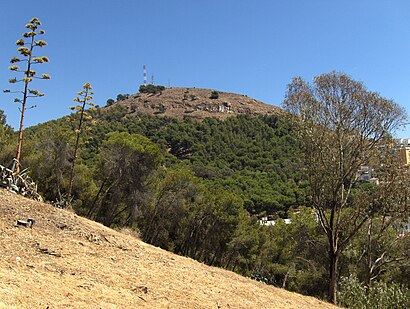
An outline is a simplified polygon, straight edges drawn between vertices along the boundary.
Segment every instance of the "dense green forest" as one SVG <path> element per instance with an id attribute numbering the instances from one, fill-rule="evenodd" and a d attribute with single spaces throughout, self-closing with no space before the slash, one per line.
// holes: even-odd
<path id="1" fill-rule="evenodd" d="M 88 109 L 90 120 L 85 122 L 81 135 L 78 162 L 76 166 L 72 196 L 67 196 L 75 133 L 79 120 L 78 113 L 26 129 L 21 165 L 30 168 L 30 175 L 37 182 L 39 191 L 46 200 L 60 207 L 71 207 L 78 213 L 113 227 L 127 226 L 136 230 L 144 241 L 215 266 L 223 267 L 264 282 L 302 293 L 327 298 L 327 241 L 316 218 L 314 209 L 310 208 L 309 191 L 302 163 L 300 148 L 290 122 L 282 116 L 232 117 L 224 121 L 208 118 L 201 122 L 187 118 L 183 120 L 148 115 L 130 116 L 127 107 L 116 104 L 107 108 Z M 409 287 L 409 271 L 402 259 L 408 255 L 409 240 L 405 239 L 392 247 L 389 253 L 390 260 L 400 262 L 382 265 L 374 281 L 378 289 L 393 295 L 402 295 L 403 302 L 408 301 L 404 287 Z M 362 287 L 366 276 L 366 262 L 363 252 L 367 235 L 364 228 L 341 257 L 340 275 L 343 281 L 345 294 L 341 294 L 342 300 L 357 297 L 355 287 Z M 2 114 L 0 163 L 10 165 L 15 153 L 16 136 L 7 125 Z M 396 240 L 397 226 L 386 227 L 386 232 L 376 236 L 384 239 L 373 249 L 375 257 L 381 254 Z M 262 226 L 257 219 L 268 214 L 278 218 L 274 226 Z M 383 224 L 376 218 L 372 226 L 375 230 Z M 390 287 L 382 286 L 386 280 L 396 282 Z M 286 224 L 281 218 L 290 218 L 293 224 Z M 377 292 L 371 301 L 379 301 Z"/>
<path id="2" fill-rule="evenodd" d="M 161 164 L 163 168 L 172 169 L 186 168 L 210 187 L 234 193 L 243 200 L 246 210 L 253 215 L 263 213 L 276 214 L 286 218 L 288 209 L 304 205 L 306 184 L 303 180 L 301 173 L 297 142 L 288 123 L 278 116 L 260 117 L 243 116 L 230 118 L 225 121 L 209 118 L 202 122 L 187 118 L 183 120 L 145 115 L 137 117 L 128 115 L 127 109 L 119 104 L 107 109 L 100 109 L 90 112 L 95 122 L 86 124 L 80 167 L 90 172 L 95 170 L 108 133 L 113 132 L 126 132 L 130 134 L 139 134 L 146 137 L 161 149 Z M 45 159 L 58 158 L 68 164 L 72 150 L 69 146 L 78 117 L 74 115 L 26 129 L 27 142 L 24 158 L 22 162 L 23 166 L 38 166 Z M 37 174 L 34 167 L 32 170 L 33 176 L 38 180 L 40 192 L 49 200 L 55 200 L 61 193 L 51 189 L 44 175 Z M 13 147 L 5 158 L 4 162 L 11 161 L 13 154 Z M 81 190 L 77 189 L 75 199 L 81 196 Z M 63 169 L 65 163 L 61 162 L 57 169 Z M 94 178 L 89 182 L 99 182 Z M 52 143 L 51 150 L 47 143 Z M 56 153 L 49 153 L 53 148 Z"/>

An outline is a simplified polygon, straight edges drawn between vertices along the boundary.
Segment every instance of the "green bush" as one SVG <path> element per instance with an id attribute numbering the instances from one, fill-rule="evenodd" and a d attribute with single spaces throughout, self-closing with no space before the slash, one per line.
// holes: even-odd
<path id="1" fill-rule="evenodd" d="M 219 98 L 219 94 L 218 91 L 212 91 L 211 94 L 210 99 L 218 99 Z"/>
<path id="2" fill-rule="evenodd" d="M 350 276 L 348 277 L 342 277 L 340 283 L 340 289 L 338 296 L 340 304 L 349 308 L 364 308 L 368 309 L 396 308 L 410 308 L 410 290 L 403 288 L 396 284 L 388 284 L 384 282 L 374 282 L 372 286 L 368 287 L 363 284 L 354 276 Z"/>
<path id="3" fill-rule="evenodd" d="M 118 94 L 116 99 L 117 101 L 121 101 L 125 100 L 129 98 L 129 94 Z"/>
<path id="4" fill-rule="evenodd" d="M 113 99 L 109 98 L 108 100 L 107 98 L 106 105 L 106 106 L 110 106 L 114 104 L 115 102 Z"/>
<path id="5" fill-rule="evenodd" d="M 165 91 L 165 87 L 160 85 L 154 86 L 156 85 L 149 84 L 147 85 L 141 85 L 139 89 L 139 92 L 142 93 L 153 93 L 151 94 L 161 93 L 164 89 Z"/>

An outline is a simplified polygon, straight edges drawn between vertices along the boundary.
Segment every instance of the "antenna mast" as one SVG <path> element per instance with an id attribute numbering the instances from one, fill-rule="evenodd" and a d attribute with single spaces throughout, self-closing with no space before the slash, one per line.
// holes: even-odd
<path id="1" fill-rule="evenodd" d="M 148 85 L 147 84 L 147 73 L 146 66 L 144 63 L 143 68 L 144 83 L 144 86 Z"/>

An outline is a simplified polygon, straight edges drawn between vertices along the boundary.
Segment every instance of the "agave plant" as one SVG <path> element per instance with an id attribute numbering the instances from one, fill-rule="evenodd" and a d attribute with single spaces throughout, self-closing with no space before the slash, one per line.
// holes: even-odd
<path id="1" fill-rule="evenodd" d="M 28 176 L 28 169 L 23 169 L 17 172 L 17 168 L 18 164 L 16 159 L 14 159 L 12 168 L 10 169 L 1 165 L 0 166 L 0 187 L 6 188 L 8 190 L 17 194 L 19 194 L 31 199 L 42 201 L 42 197 L 38 194 L 37 190 L 37 186 L 33 180 Z"/>

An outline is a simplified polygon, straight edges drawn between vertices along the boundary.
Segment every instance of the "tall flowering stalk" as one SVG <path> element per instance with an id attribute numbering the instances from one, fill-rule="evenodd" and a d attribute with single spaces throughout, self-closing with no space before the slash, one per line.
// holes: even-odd
<path id="1" fill-rule="evenodd" d="M 21 82 L 24 84 L 23 91 L 18 91 L 4 90 L 5 93 L 18 93 L 22 96 L 13 100 L 15 102 L 20 104 L 19 111 L 20 109 L 20 121 L 18 143 L 16 156 L 17 164 L 16 168 L 18 173 L 20 167 L 20 161 L 23 138 L 23 130 L 25 113 L 27 109 L 27 99 L 31 97 L 40 97 L 44 96 L 44 93 L 40 93 L 37 89 L 33 89 L 29 88 L 29 84 L 35 79 L 50 79 L 50 75 L 46 74 L 42 74 L 41 76 L 37 76 L 37 72 L 33 70 L 33 66 L 39 64 L 49 62 L 48 56 L 36 56 L 33 54 L 34 48 L 46 46 L 47 42 L 43 40 L 36 40 L 36 36 L 45 34 L 44 30 L 37 28 L 42 24 L 38 18 L 32 18 L 26 26 L 27 32 L 22 34 L 23 38 L 16 41 L 16 45 L 18 46 L 17 51 L 21 56 L 19 57 L 14 57 L 10 60 L 11 66 L 9 66 L 9 70 L 23 74 L 23 78 L 19 79 L 16 77 L 9 79 L 9 83 L 13 84 Z M 24 68 L 20 68 L 17 64 L 21 63 Z"/>
<path id="2" fill-rule="evenodd" d="M 88 107 L 94 108 L 94 103 L 89 101 L 92 100 L 94 92 L 91 91 L 92 87 L 89 82 L 83 85 L 83 90 L 77 93 L 78 96 L 73 100 L 79 104 L 70 107 L 71 110 L 75 110 L 79 115 L 79 122 L 77 127 L 75 130 L 76 138 L 74 147 L 72 164 L 71 168 L 69 184 L 68 197 L 71 198 L 72 191 L 73 187 L 73 183 L 75 171 L 75 166 L 78 155 L 78 151 L 81 133 L 82 133 L 82 127 L 85 121 L 91 120 L 92 116 L 86 111 L 87 106 Z"/>

